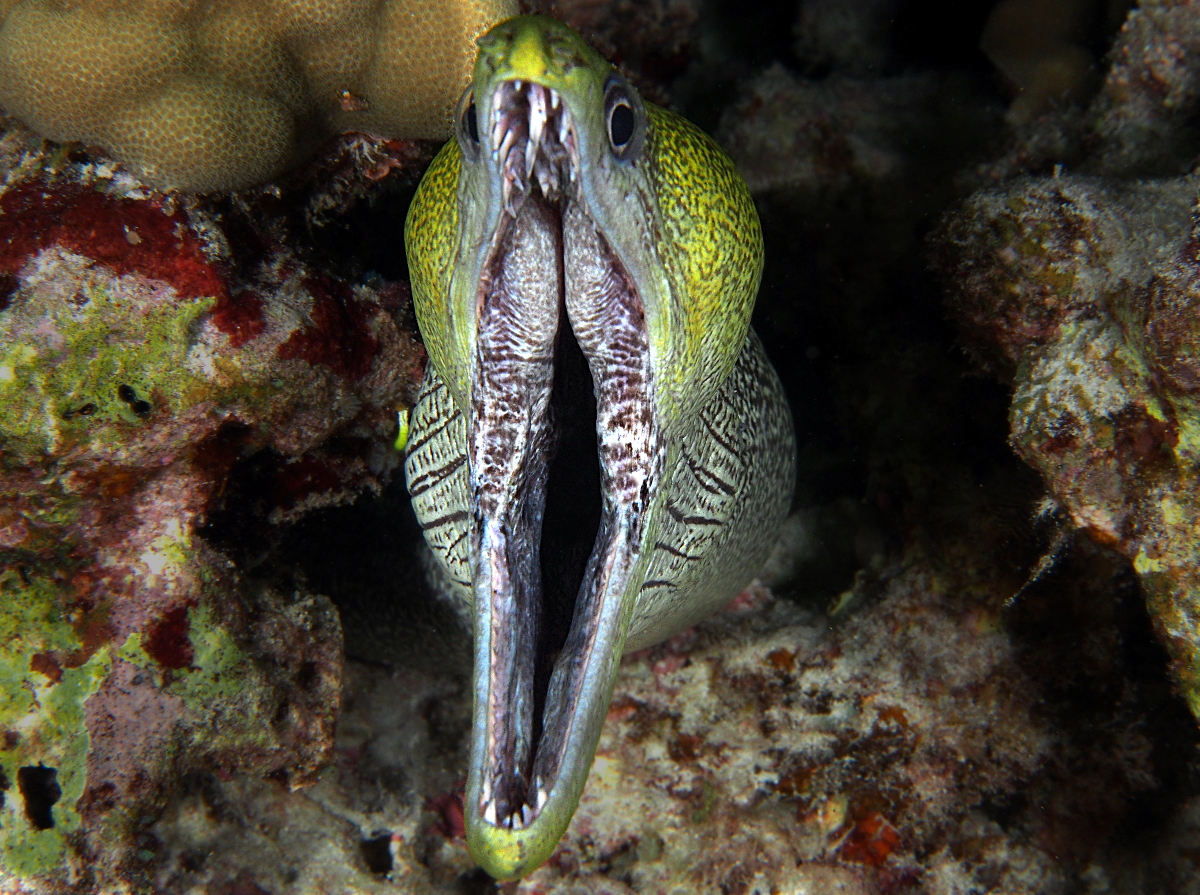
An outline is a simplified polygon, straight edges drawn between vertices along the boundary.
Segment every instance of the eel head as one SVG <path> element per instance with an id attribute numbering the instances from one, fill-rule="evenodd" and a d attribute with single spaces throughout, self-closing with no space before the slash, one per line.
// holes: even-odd
<path id="1" fill-rule="evenodd" d="M 673 445 L 689 415 L 708 401 L 731 369 L 744 341 L 761 266 L 761 236 L 750 198 L 728 159 L 704 135 L 678 116 L 645 103 L 631 84 L 569 28 L 546 17 L 521 17 L 503 22 L 481 38 L 473 81 L 459 105 L 456 139 L 446 146 L 418 191 L 408 225 L 415 308 L 435 368 L 466 418 L 470 518 L 464 521 L 471 559 L 475 653 L 473 725 L 465 811 L 468 845 L 478 864 L 500 880 L 523 876 L 550 856 L 577 806 L 593 759 L 662 505 Z M 594 439 L 600 491 L 594 541 L 565 624 L 552 631 L 546 620 L 541 556 L 550 467 L 572 404 L 555 397 L 567 353 L 582 357 L 594 399 Z"/>

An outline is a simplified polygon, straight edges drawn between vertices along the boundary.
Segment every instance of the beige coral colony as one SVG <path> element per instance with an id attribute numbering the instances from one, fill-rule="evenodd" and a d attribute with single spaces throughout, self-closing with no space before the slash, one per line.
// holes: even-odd
<path id="1" fill-rule="evenodd" d="M 150 184 L 193 191 L 231 190 L 268 180 L 285 170 L 327 136 L 343 131 L 362 131 L 390 137 L 442 139 L 449 134 L 453 108 L 469 79 L 474 37 L 517 9 L 511 0 L 469 0 L 433 3 L 421 0 L 0 0 L 0 106 L 43 136 L 104 147 Z"/>

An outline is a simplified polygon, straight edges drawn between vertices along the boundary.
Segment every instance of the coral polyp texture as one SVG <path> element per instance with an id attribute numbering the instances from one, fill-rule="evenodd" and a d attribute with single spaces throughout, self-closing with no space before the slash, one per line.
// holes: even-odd
<path id="1" fill-rule="evenodd" d="M 339 618 L 328 600 L 299 588 L 249 580 L 201 534 L 240 460 L 262 456 L 262 511 L 282 520 L 377 486 L 395 467 L 396 414 L 418 381 L 424 354 L 395 316 L 406 300 L 403 284 L 355 284 L 300 258 L 287 239 L 283 214 L 184 204 L 103 167 L 29 144 L 10 132 L 0 146 L 0 413 L 0 889 L 7 891 L 124 891 L 142 877 L 147 848 L 138 831 L 161 807 L 169 782 L 195 771 L 247 771 L 296 784 L 311 780 L 329 755 L 341 686 L 342 644 Z M 402 165 L 407 148 L 360 141 L 355 150 L 359 187 Z M 347 179 L 332 175 L 308 208 L 336 206 L 354 192 Z M 230 249 L 252 241 L 250 257 Z"/>
<path id="2" fill-rule="evenodd" d="M 512 0 L 460 0 L 438 4 L 416 0 L 175 0 L 166 2 L 11 0 L 0 7 L 0 106 L 46 138 L 100 145 L 154 185 L 197 191 L 230 190 L 271 179 L 311 151 L 319 140 L 339 132 L 360 131 L 391 137 L 442 139 L 451 133 L 453 109 L 468 80 L 475 53 L 474 37 L 517 10 Z"/>

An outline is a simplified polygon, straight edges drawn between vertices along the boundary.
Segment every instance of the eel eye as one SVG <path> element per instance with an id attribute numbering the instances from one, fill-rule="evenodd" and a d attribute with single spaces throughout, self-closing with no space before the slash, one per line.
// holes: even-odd
<path id="1" fill-rule="evenodd" d="M 472 159 L 477 158 L 479 150 L 480 138 L 477 107 L 474 100 L 472 88 L 468 88 L 464 93 L 459 104 L 459 113 L 457 119 L 457 135 L 459 143 L 464 155 Z"/>
<path id="2" fill-rule="evenodd" d="M 634 114 L 632 108 L 627 102 L 618 101 L 609 112 L 609 120 L 608 124 L 610 141 L 615 149 L 619 150 L 624 148 L 632 138 L 634 129 Z"/>
<path id="3" fill-rule="evenodd" d="M 645 111 L 639 96 L 623 78 L 614 74 L 610 79 L 605 92 L 605 120 L 611 149 L 615 157 L 622 161 L 634 161 L 639 153 L 645 137 Z"/>
<path id="4" fill-rule="evenodd" d="M 473 99 L 463 114 L 464 128 L 473 143 L 478 144 L 479 140 L 476 106 Z"/>

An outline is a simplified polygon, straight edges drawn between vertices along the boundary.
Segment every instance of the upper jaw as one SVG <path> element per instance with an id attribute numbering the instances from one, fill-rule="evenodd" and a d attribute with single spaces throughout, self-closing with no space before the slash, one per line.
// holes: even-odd
<path id="1" fill-rule="evenodd" d="M 579 162 L 578 135 L 571 116 L 557 90 L 534 82 L 515 79 L 500 82 L 491 98 L 493 118 L 488 149 L 501 177 L 503 210 L 514 217 L 535 182 L 542 197 L 552 204 L 559 204 L 566 199 L 576 197 Z"/>
<path id="2" fill-rule="evenodd" d="M 548 857 L 565 830 L 584 787 L 604 719 L 642 573 L 641 542 L 650 500 L 662 478 L 665 453 L 652 405 L 649 353 L 640 296 L 617 256 L 578 199 L 578 136 L 569 112 L 553 90 L 535 83 L 508 81 L 495 88 L 488 151 L 503 177 L 504 212 L 480 283 L 478 332 L 468 427 L 475 632 L 475 701 L 466 807 L 467 844 L 477 862 L 498 879 L 525 875 Z M 549 466 L 556 435 L 550 411 L 556 349 L 567 324 L 587 359 L 597 403 L 597 447 L 601 470 L 603 508 L 596 541 L 581 583 L 568 636 L 547 683 L 539 737 L 535 683 L 542 595 L 539 548 Z"/>

